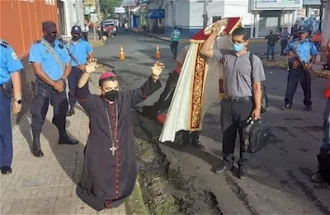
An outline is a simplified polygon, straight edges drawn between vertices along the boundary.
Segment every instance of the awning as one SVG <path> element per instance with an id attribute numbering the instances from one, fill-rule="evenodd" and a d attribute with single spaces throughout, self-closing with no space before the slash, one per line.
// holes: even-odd
<path id="1" fill-rule="evenodd" d="M 149 10 L 147 14 L 145 16 L 146 19 L 164 19 L 165 17 L 165 9 L 153 9 Z"/>
<path id="2" fill-rule="evenodd" d="M 134 13 L 138 11 L 141 7 L 142 6 L 138 6 L 129 10 L 131 11 L 129 12 L 133 12 Z"/>

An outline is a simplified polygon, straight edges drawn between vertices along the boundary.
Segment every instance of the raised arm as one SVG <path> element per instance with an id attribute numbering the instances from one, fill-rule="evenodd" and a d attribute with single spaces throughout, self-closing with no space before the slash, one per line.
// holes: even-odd
<path id="1" fill-rule="evenodd" d="M 132 107 L 139 103 L 143 101 L 159 89 L 161 88 L 161 82 L 159 81 L 159 77 L 164 67 L 164 65 L 162 63 L 156 62 L 152 68 L 152 73 L 150 77 L 148 79 L 140 88 L 130 91 L 129 94 L 131 102 L 131 107 Z"/>
<path id="2" fill-rule="evenodd" d="M 92 62 L 87 65 L 86 68 L 78 82 L 78 87 L 77 87 L 75 92 L 75 96 L 79 103 L 84 109 L 87 113 L 88 114 L 90 114 L 93 109 L 93 106 L 95 102 L 92 95 L 90 93 L 87 82 L 89 81 L 91 73 L 96 71 L 96 62 Z"/>
<path id="3" fill-rule="evenodd" d="M 217 61 L 222 62 L 223 55 L 220 50 L 216 49 L 213 49 L 212 46 L 213 43 L 216 39 L 223 25 L 224 24 L 220 23 L 216 25 L 215 24 L 214 29 L 210 35 L 204 43 L 201 49 L 200 48 L 200 53 L 205 56 L 209 58 L 212 58 Z"/>

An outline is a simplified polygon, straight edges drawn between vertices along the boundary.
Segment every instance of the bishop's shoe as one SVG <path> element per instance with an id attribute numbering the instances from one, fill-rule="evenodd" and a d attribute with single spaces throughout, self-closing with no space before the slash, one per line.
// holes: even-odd
<path id="1" fill-rule="evenodd" d="M 63 135 L 60 135 L 60 138 L 58 144 L 63 144 L 74 145 L 79 143 L 79 141 L 71 137 L 70 137 L 65 131 Z"/>
<path id="2" fill-rule="evenodd" d="M 12 173 L 12 170 L 10 166 L 5 166 L 1 167 L 1 172 L 4 176 L 5 175 Z"/>

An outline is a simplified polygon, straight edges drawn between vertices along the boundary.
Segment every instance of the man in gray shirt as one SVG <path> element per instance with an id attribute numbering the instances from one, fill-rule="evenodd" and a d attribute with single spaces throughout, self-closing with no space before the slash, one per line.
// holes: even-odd
<path id="1" fill-rule="evenodd" d="M 262 63 L 259 57 L 253 55 L 253 69 L 252 71 L 249 58 L 251 53 L 247 50 L 248 38 L 247 30 L 241 27 L 234 30 L 231 36 L 232 46 L 232 50 L 222 50 L 212 49 L 211 46 L 217 37 L 222 26 L 219 23 L 203 45 L 200 51 L 204 56 L 212 58 L 218 61 L 224 65 L 224 92 L 225 96 L 221 103 L 221 114 L 220 119 L 223 135 L 223 148 L 222 150 L 224 163 L 215 170 L 218 173 L 233 169 L 234 153 L 237 130 L 239 132 L 240 140 L 240 158 L 238 162 L 240 179 L 247 176 L 247 170 L 246 163 L 248 158 L 248 154 L 245 150 L 242 134 L 239 128 L 239 124 L 251 116 L 255 120 L 260 118 L 261 104 L 261 82 L 266 79 Z"/>

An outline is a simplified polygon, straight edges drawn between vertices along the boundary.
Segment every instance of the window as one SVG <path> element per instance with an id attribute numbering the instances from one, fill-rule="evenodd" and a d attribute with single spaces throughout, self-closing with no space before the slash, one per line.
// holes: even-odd
<path id="1" fill-rule="evenodd" d="M 55 0 L 45 0 L 45 3 L 48 5 L 55 5 Z"/>
<path id="2" fill-rule="evenodd" d="M 212 19 L 212 23 L 217 22 L 215 21 L 221 20 L 221 16 L 213 16 Z"/>

